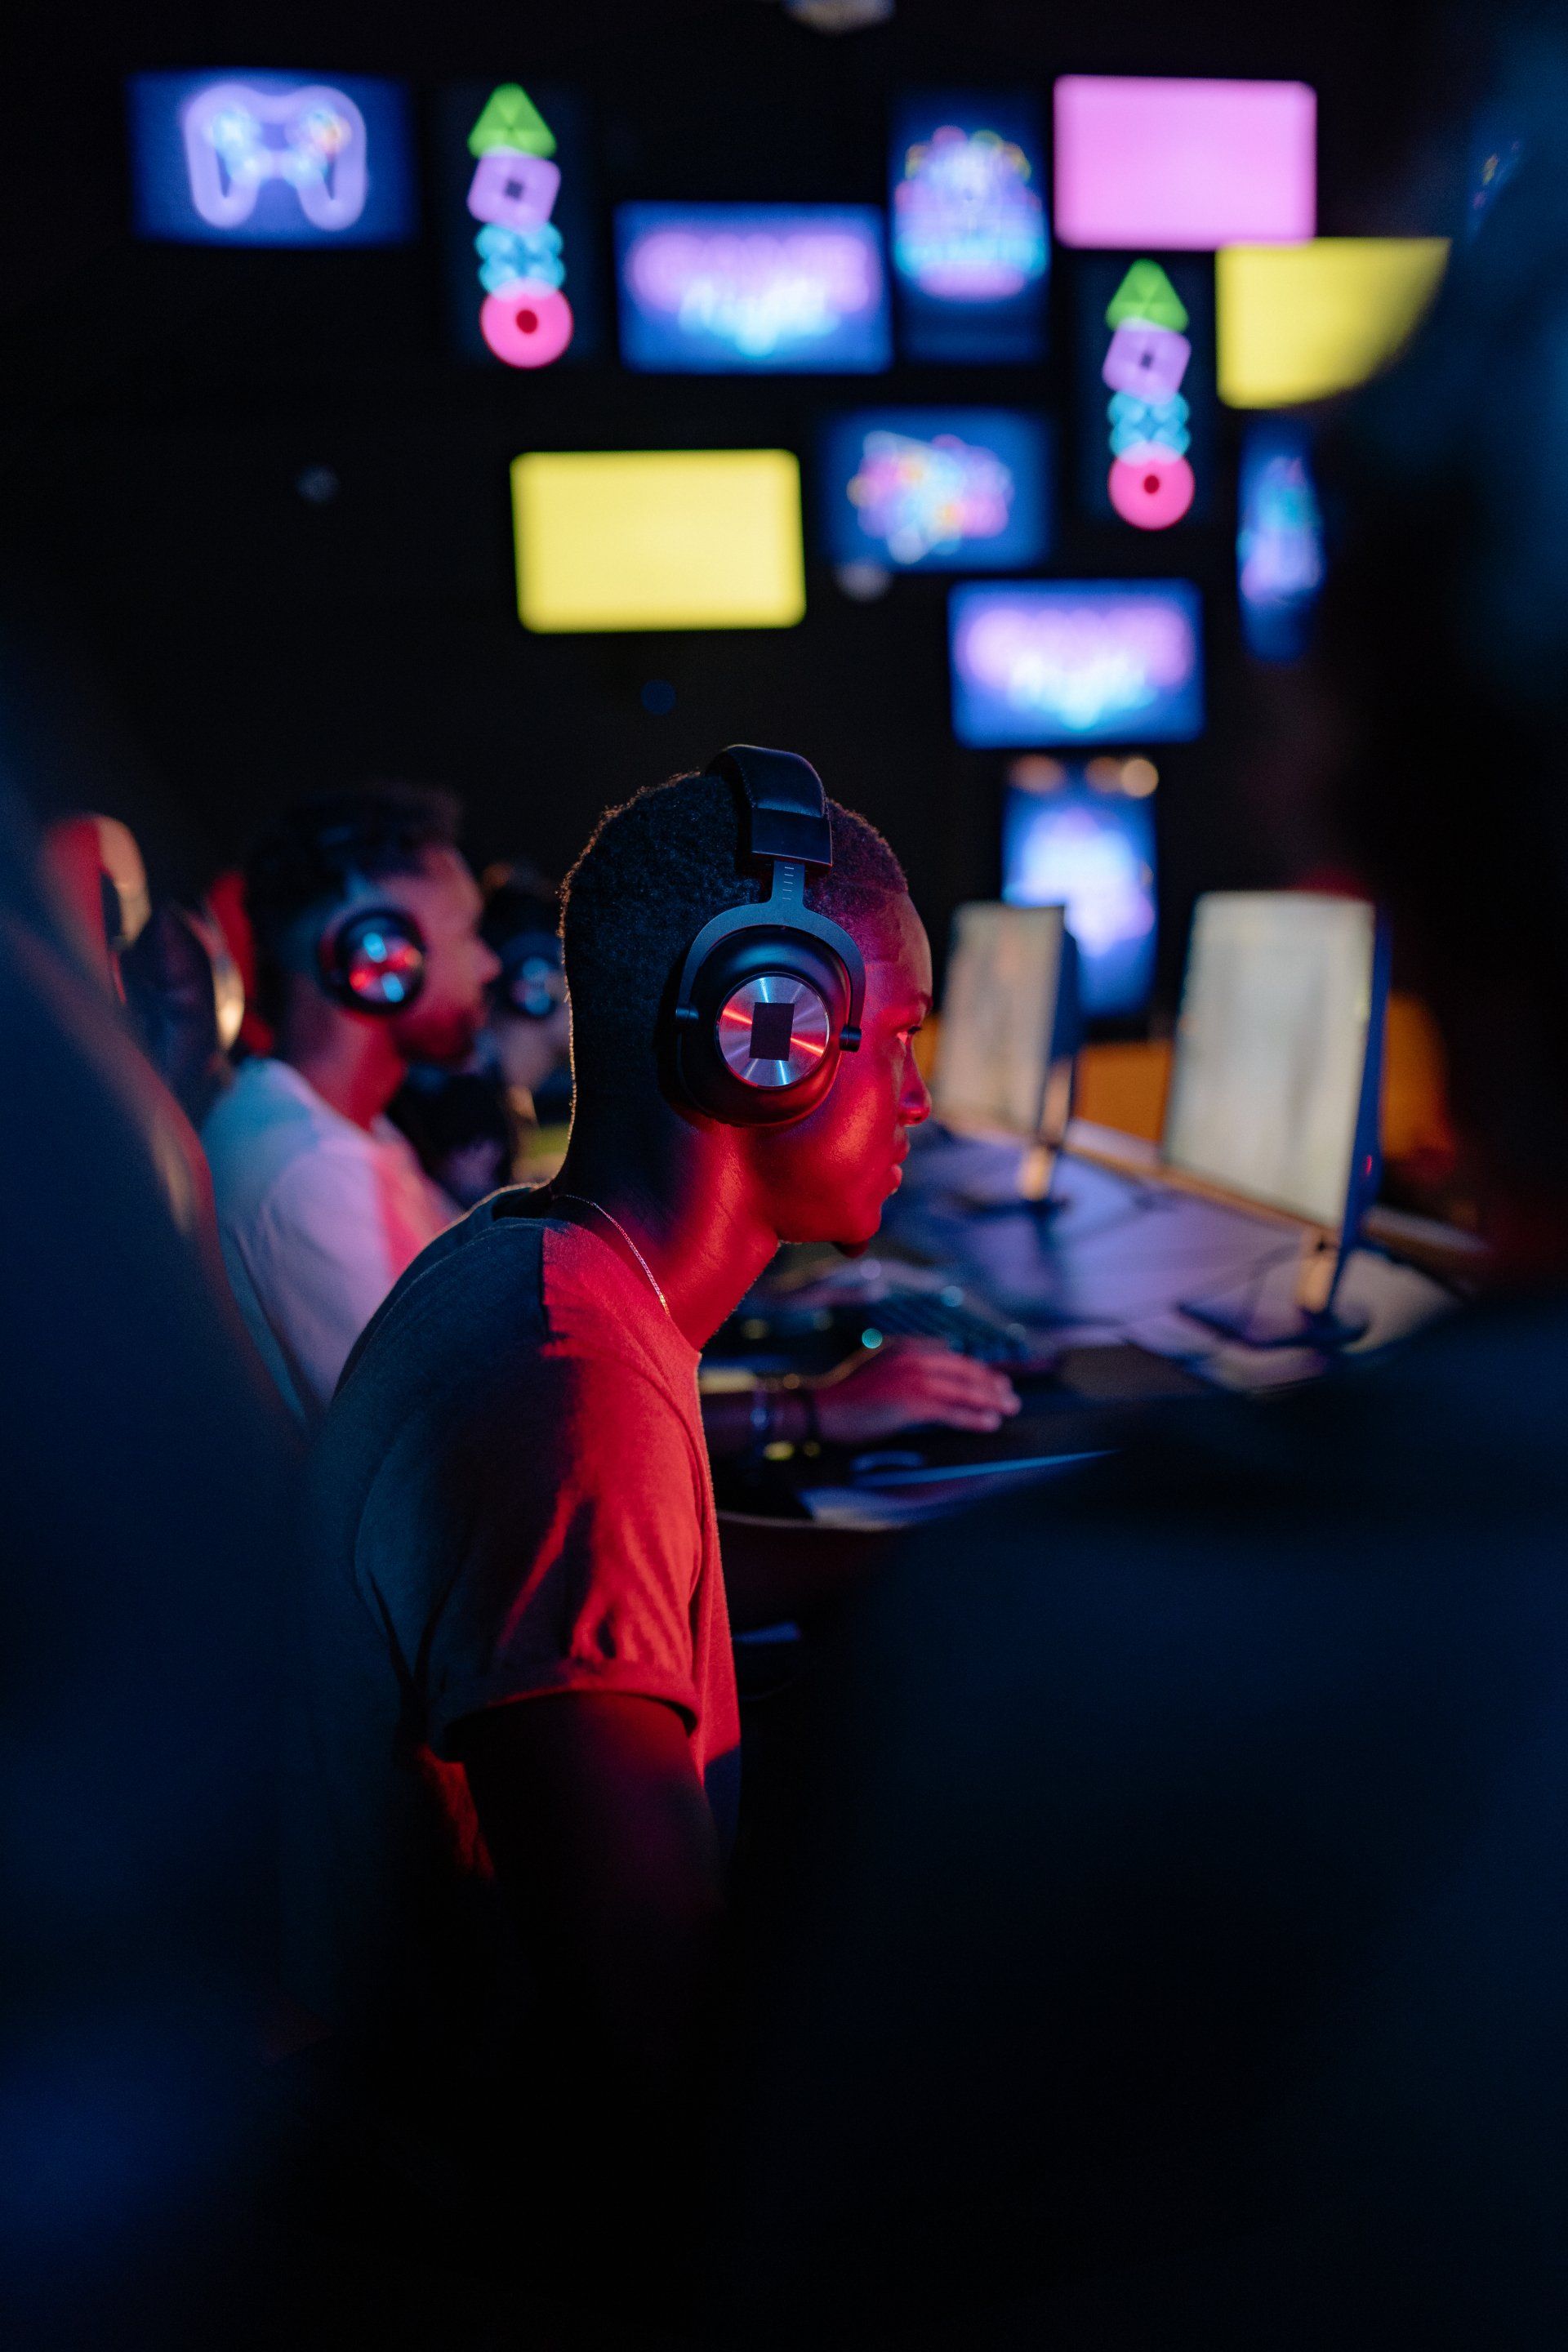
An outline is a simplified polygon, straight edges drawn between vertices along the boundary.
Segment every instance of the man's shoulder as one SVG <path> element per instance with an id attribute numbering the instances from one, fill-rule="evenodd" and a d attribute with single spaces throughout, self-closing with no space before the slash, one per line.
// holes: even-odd
<path id="1" fill-rule="evenodd" d="M 265 1057 L 244 1063 L 232 1084 L 213 1106 L 201 1129 L 201 1140 L 211 1168 L 220 1213 L 251 1213 L 292 1170 L 334 1154 L 346 1164 L 353 1155 L 353 1131 L 345 1121 L 336 1119 L 287 1066 Z"/>
<path id="2" fill-rule="evenodd" d="M 628 1478 L 658 1481 L 685 1463 L 692 1440 L 675 1401 L 635 1348 L 607 1319 L 563 1336 L 550 1315 L 544 1260 L 551 1229 L 542 1221 L 489 1215 L 485 1203 L 423 1251 L 380 1307 L 352 1353 L 317 1444 L 320 1468 L 331 1486 L 346 1472 L 357 1490 L 386 1473 L 395 1486 L 449 1484 L 460 1457 L 465 1492 L 522 1477 L 531 1484 L 560 1478 L 569 1453 L 575 1484 L 618 1487 Z"/>
<path id="3" fill-rule="evenodd" d="M 243 1062 L 206 1114 L 202 1129 L 203 1139 L 228 1139 L 281 1124 L 311 1125 L 326 1108 L 314 1098 L 307 1084 L 288 1065 L 272 1056 L 254 1056 Z"/>
<path id="4" fill-rule="evenodd" d="M 426 1246 L 396 1283 L 362 1335 L 345 1370 L 342 1389 L 388 1385 L 433 1405 L 457 1392 L 502 1410 L 524 1389 L 540 1389 L 556 1395 L 618 1388 L 629 1381 L 647 1384 L 655 1369 L 645 1362 L 625 1321 L 615 1315 L 613 1299 L 597 1303 L 592 1314 L 563 1316 L 561 1299 L 548 1275 L 546 1254 L 563 1230 L 545 1219 L 498 1213 L 494 1200 L 482 1203 Z M 574 1286 L 572 1304 L 581 1305 L 581 1291 Z"/>
<path id="5" fill-rule="evenodd" d="M 382 1384 L 395 1365 L 405 1374 L 405 1385 L 416 1389 L 442 1361 L 492 1381 L 536 1357 L 544 1334 L 542 1286 L 542 1235 L 539 1226 L 518 1221 L 494 1221 L 485 1202 L 431 1241 L 399 1277 L 362 1334 L 345 1368 L 340 1395 L 354 1382 Z"/>

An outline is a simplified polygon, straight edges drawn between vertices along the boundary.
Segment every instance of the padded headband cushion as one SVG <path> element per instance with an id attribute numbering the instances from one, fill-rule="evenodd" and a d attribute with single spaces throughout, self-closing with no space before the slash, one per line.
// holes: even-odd
<path id="1" fill-rule="evenodd" d="M 833 864 L 832 833 L 825 789 L 816 769 L 800 755 L 763 747 L 737 744 L 720 752 L 710 764 L 707 773 L 721 777 L 740 789 L 744 833 L 742 855 L 751 859 L 787 859 L 825 870 Z"/>

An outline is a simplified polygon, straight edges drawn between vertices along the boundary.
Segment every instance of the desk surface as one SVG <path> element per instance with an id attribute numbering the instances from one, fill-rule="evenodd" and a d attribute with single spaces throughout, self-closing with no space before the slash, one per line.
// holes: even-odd
<path id="1" fill-rule="evenodd" d="M 770 1299 L 849 1338 L 892 1292 L 919 1289 L 977 1302 L 1016 1326 L 1013 1339 L 1026 1353 L 1061 1366 L 997 1440 L 971 1440 L 967 1469 L 952 1461 L 967 1442 L 918 1431 L 852 1459 L 834 1454 L 730 1465 L 725 1493 L 749 1511 L 803 1509 L 820 1523 L 845 1528 L 889 1528 L 967 1501 L 1010 1465 L 1031 1475 L 1120 1445 L 1152 1415 L 1185 1412 L 1208 1385 L 1243 1391 L 1273 1390 L 1319 1373 L 1326 1359 L 1313 1348 L 1247 1348 L 1183 1311 L 1184 1303 L 1226 1299 L 1250 1311 L 1290 1307 L 1308 1226 L 1279 1213 L 1249 1209 L 1168 1179 L 1134 1141 L 1081 1130 L 1058 1165 L 1051 1202 L 1042 1211 L 1018 1199 L 1019 1146 L 928 1129 L 915 1138 L 902 1188 L 889 1205 L 880 1239 L 862 1259 L 784 1264 L 759 1286 L 755 1305 L 765 1317 Z M 1335 1305 L 1366 1325 L 1354 1351 L 1369 1352 L 1411 1334 L 1454 1305 L 1452 1280 L 1369 1246 L 1352 1254 Z M 1418 1235 L 1431 1258 L 1474 1269 L 1464 1237 L 1433 1228 Z M 746 1309 L 730 1328 L 746 1340 Z M 1123 1164 L 1109 1164 L 1118 1144 L 1128 1147 Z M 1111 1379 L 1101 1395 L 1096 1364 Z M 777 1340 L 758 1350 L 778 1360 Z"/>
<path id="2" fill-rule="evenodd" d="M 890 1204 L 883 1229 L 887 1245 L 950 1265 L 957 1280 L 1044 1339 L 1126 1339 L 1189 1365 L 1221 1385 L 1244 1389 L 1275 1386 L 1312 1374 L 1322 1359 L 1312 1349 L 1256 1349 L 1239 1346 L 1181 1312 L 1182 1301 L 1242 1295 L 1259 1306 L 1289 1304 L 1305 1228 L 1285 1218 L 1203 1196 L 1163 1181 L 1153 1154 L 1140 1170 L 1135 1142 L 1120 1168 L 1082 1155 L 1102 1140 L 1090 1133 L 1058 1163 L 1051 1206 L 1043 1213 L 1016 1201 L 1018 1148 L 1006 1143 L 926 1130 L 916 1141 L 902 1190 Z M 1341 1282 L 1340 1301 L 1368 1321 L 1358 1352 L 1403 1338 L 1448 1308 L 1455 1294 L 1446 1281 L 1375 1246 L 1354 1251 Z M 1453 1236 L 1456 1260 L 1464 1257 L 1465 1237 Z"/>

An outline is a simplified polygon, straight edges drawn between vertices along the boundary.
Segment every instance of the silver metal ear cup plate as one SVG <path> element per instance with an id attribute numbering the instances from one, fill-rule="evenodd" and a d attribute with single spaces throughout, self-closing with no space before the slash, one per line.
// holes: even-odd
<path id="1" fill-rule="evenodd" d="M 726 999 L 718 1014 L 716 1028 L 719 1050 L 729 1069 L 742 1083 L 762 1089 L 776 1089 L 796 1085 L 818 1067 L 831 1043 L 831 1020 L 824 998 L 807 982 L 786 974 L 763 974 L 744 982 Z"/>

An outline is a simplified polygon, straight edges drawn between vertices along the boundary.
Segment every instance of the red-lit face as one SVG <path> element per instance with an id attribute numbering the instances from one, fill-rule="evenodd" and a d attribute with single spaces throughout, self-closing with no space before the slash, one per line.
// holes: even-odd
<path id="1" fill-rule="evenodd" d="M 477 884 L 459 853 L 445 846 L 426 851 L 420 873 L 391 876 L 376 885 L 376 895 L 406 910 L 420 927 L 426 952 L 424 985 L 413 1006 L 390 1024 L 397 1049 L 409 1062 L 445 1065 L 462 1062 L 471 1050 L 486 1013 L 485 990 L 500 970 L 499 960 L 479 934 L 483 902 Z"/>
<path id="2" fill-rule="evenodd" d="M 880 953 L 866 953 L 866 988 L 860 1049 L 842 1055 L 831 1091 L 820 1108 L 787 1128 L 755 1130 L 755 1163 L 774 1227 L 782 1240 L 862 1245 L 875 1236 L 887 1199 L 897 1189 L 908 1147 L 907 1130 L 930 1116 L 931 1099 L 915 1063 L 912 1040 L 931 1006 L 931 956 L 924 927 L 907 895 L 893 900 L 878 942 Z"/>

